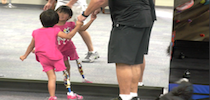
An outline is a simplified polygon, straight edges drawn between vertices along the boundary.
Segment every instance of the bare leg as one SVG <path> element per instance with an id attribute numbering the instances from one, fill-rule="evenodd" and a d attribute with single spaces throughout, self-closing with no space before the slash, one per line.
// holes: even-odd
<path id="1" fill-rule="evenodd" d="M 64 63 L 66 67 L 66 71 L 68 72 L 70 78 L 70 65 L 68 60 L 66 61 L 64 61 Z"/>
<path id="2" fill-rule="evenodd" d="M 131 88 L 130 92 L 137 93 L 138 91 L 138 83 L 141 73 L 142 72 L 140 66 L 141 68 L 141 64 L 135 64 L 137 65 L 132 65 L 131 69 L 132 67 L 132 75 L 133 75 L 131 84 Z"/>
<path id="3" fill-rule="evenodd" d="M 120 94 L 130 94 L 130 89 L 132 78 L 132 74 L 131 67 L 129 65 L 120 63 L 118 63 L 117 62 L 116 67 L 117 80 L 118 80 Z"/>
<path id="4" fill-rule="evenodd" d="M 55 96 L 55 92 L 56 86 L 55 87 L 56 83 L 56 76 L 54 70 L 53 69 L 46 72 L 46 73 L 48 77 L 48 90 L 51 97 L 54 97 Z"/>
<path id="5" fill-rule="evenodd" d="M 120 94 L 125 94 L 129 95 L 131 93 L 129 92 L 133 92 L 137 93 L 138 89 L 138 82 L 140 75 L 140 64 L 134 65 L 130 65 L 119 63 L 117 63 L 116 66 L 116 70 L 118 82 L 120 91 Z"/>
<path id="6" fill-rule="evenodd" d="M 94 51 L 92 43 L 91 38 L 88 32 L 86 31 L 81 31 L 79 32 L 86 45 L 88 49 L 88 51 Z"/>
<path id="7" fill-rule="evenodd" d="M 139 82 L 142 82 L 143 81 L 143 77 L 145 66 L 145 56 L 143 59 L 143 64 L 142 62 L 140 69 L 141 67 L 141 72 L 139 80 Z"/>

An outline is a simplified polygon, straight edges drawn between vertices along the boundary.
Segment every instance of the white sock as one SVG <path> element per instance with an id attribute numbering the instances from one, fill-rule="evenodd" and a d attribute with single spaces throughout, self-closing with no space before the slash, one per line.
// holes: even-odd
<path id="1" fill-rule="evenodd" d="M 138 85 L 141 86 L 145 83 L 142 82 L 138 82 Z"/>
<path id="2" fill-rule="evenodd" d="M 130 100 L 132 98 L 130 94 L 129 95 L 125 94 L 121 94 L 119 95 L 122 99 L 123 100 Z"/>
<path id="3" fill-rule="evenodd" d="M 136 97 L 138 97 L 138 94 L 133 92 L 130 92 L 131 98 Z"/>
<path id="4" fill-rule="evenodd" d="M 95 53 L 97 51 L 87 51 L 90 53 Z"/>

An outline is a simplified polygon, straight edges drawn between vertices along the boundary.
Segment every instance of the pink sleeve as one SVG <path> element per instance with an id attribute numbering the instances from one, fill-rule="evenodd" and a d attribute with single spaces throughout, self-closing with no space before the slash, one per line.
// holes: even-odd
<path id="1" fill-rule="evenodd" d="M 32 33 L 32 37 L 34 38 L 34 30 Z"/>
<path id="2" fill-rule="evenodd" d="M 72 22 L 72 25 L 74 29 L 75 27 L 75 22 Z"/>
<path id="3" fill-rule="evenodd" d="M 56 27 L 55 28 L 55 33 L 56 35 L 61 31 L 60 28 Z"/>
<path id="4" fill-rule="evenodd" d="M 74 30 L 75 26 L 75 22 L 68 22 L 68 26 L 72 27 Z"/>

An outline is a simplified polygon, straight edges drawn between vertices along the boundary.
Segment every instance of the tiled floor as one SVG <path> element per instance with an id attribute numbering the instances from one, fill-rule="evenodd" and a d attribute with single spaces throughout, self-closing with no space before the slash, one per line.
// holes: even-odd
<path id="1" fill-rule="evenodd" d="M 40 64 L 35 60 L 34 54 L 30 54 L 28 58 L 24 62 L 20 61 L 19 56 L 23 54 L 30 42 L 31 38 L 31 34 L 34 29 L 41 27 L 39 20 L 39 15 L 42 11 L 42 6 L 26 5 L 16 5 L 15 4 L 16 8 L 5 8 L 6 5 L 0 5 L 0 34 L 1 32 L 0 39 L 0 77 L 7 78 L 33 79 L 36 80 L 47 80 L 47 77 L 43 71 L 42 73 L 42 68 Z M 151 36 L 150 43 L 149 51 L 149 55 L 145 56 L 146 60 L 146 67 L 143 80 L 146 86 L 155 86 L 166 87 L 168 86 L 169 68 L 169 61 L 170 57 L 166 54 L 166 50 L 169 44 L 171 39 L 172 21 L 172 13 L 173 9 L 165 8 L 156 8 L 157 20 L 154 25 Z M 107 64 L 107 47 L 110 33 L 111 25 L 110 14 L 102 14 L 100 13 L 95 21 L 88 30 L 91 36 L 93 43 L 95 49 L 99 52 L 100 56 L 98 60 L 93 63 L 82 63 L 84 72 L 86 78 L 95 83 L 117 84 L 117 82 L 114 64 Z M 82 60 L 87 52 L 87 49 L 82 39 L 79 34 L 75 34 L 77 35 L 72 39 L 77 48 L 77 52 Z M 81 82 L 82 79 L 77 69 L 75 61 L 71 61 L 71 81 Z M 62 73 L 57 73 L 57 80 L 62 82 Z"/>

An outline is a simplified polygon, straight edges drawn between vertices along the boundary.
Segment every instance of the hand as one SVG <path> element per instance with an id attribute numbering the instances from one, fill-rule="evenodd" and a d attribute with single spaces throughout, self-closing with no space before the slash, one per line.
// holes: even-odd
<path id="1" fill-rule="evenodd" d="M 85 17 L 80 14 L 77 18 L 78 20 L 78 21 L 82 22 L 87 19 L 85 18 L 87 17 Z"/>
<path id="2" fill-rule="evenodd" d="M 91 20 L 95 20 L 97 17 L 93 12 L 91 15 Z"/>
<path id="3" fill-rule="evenodd" d="M 52 6 L 52 4 L 48 2 L 44 7 L 43 10 L 47 10 L 51 8 Z"/>
<path id="4" fill-rule="evenodd" d="M 95 13 L 93 14 L 97 15 L 99 12 L 100 14 L 101 8 L 99 8 L 93 12 Z"/>
<path id="5" fill-rule="evenodd" d="M 76 26 L 80 26 L 80 28 L 83 24 L 83 22 L 79 21 L 77 21 L 76 24 Z"/>
<path id="6" fill-rule="evenodd" d="M 20 55 L 20 59 L 23 61 L 25 58 L 26 60 L 26 56 L 22 55 L 21 57 Z"/>

